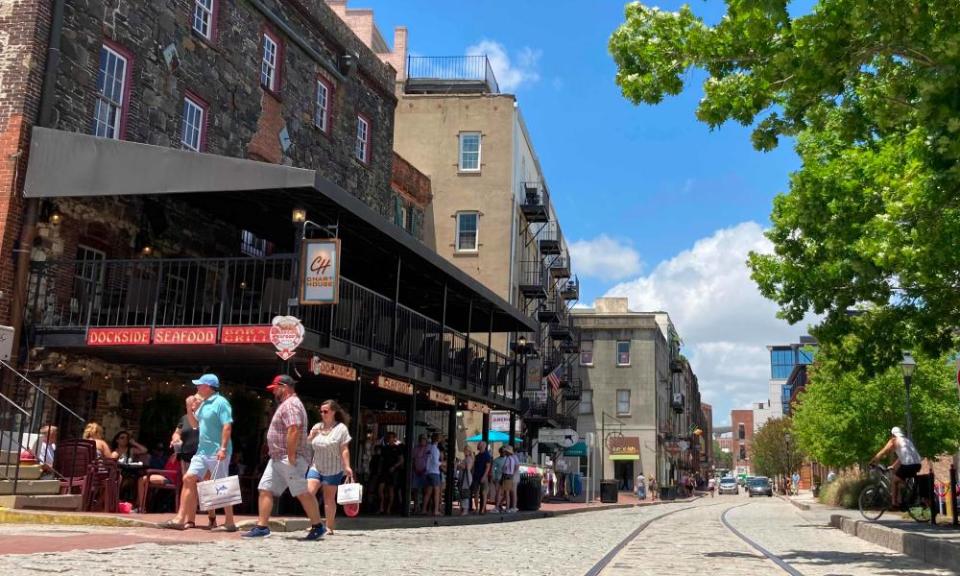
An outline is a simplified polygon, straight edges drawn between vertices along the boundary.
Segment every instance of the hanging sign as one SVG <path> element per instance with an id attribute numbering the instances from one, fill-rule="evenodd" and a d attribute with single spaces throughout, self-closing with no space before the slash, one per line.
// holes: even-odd
<path id="1" fill-rule="evenodd" d="M 288 360 L 294 356 L 296 348 L 304 341 L 305 330 L 302 324 L 298 318 L 291 316 L 275 316 L 270 329 L 270 342 L 274 345 L 277 350 L 277 355 L 283 360 Z"/>
<path id="2" fill-rule="evenodd" d="M 376 384 L 379 388 L 398 393 L 412 396 L 414 392 L 414 385 L 408 382 L 391 378 L 381 375 L 376 379 Z"/>
<path id="3" fill-rule="evenodd" d="M 336 304 L 338 300 L 340 239 L 310 239 L 303 241 L 301 252 L 302 256 L 300 264 L 300 304 L 304 305 L 327 304 Z"/>
<path id="4" fill-rule="evenodd" d="M 640 460 L 640 442 L 639 437 L 624 437 L 610 437 L 607 441 L 607 446 L 609 450 L 609 460 Z"/>
<path id="5" fill-rule="evenodd" d="M 326 376 L 346 380 L 355 381 L 357 377 L 357 373 L 356 369 L 350 366 L 343 365 L 323 360 L 317 356 L 313 356 L 309 363 L 309 369 L 311 373 L 317 376 Z"/>
<path id="6" fill-rule="evenodd" d="M 431 389 L 429 392 L 429 399 L 434 402 L 451 406 L 456 406 L 456 399 L 454 395 L 441 392 L 440 391 Z"/>
<path id="7" fill-rule="evenodd" d="M 217 340 L 217 326 L 210 327 L 175 327 L 155 328 L 153 332 L 153 343 L 156 345 L 199 345 L 216 344 Z"/>

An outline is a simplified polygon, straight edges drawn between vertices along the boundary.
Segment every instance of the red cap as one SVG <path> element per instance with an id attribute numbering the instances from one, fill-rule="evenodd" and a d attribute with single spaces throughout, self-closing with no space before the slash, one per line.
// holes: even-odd
<path id="1" fill-rule="evenodd" d="M 292 387 L 297 383 L 291 376 L 287 375 L 277 375 L 272 381 L 266 388 L 268 391 L 272 391 L 282 386 Z"/>

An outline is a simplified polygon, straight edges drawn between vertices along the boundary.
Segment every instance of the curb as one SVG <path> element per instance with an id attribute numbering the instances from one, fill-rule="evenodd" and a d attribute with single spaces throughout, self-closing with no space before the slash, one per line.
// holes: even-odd
<path id="1" fill-rule="evenodd" d="M 50 525 L 77 526 L 126 527 L 138 527 L 159 528 L 156 523 L 133 519 L 114 516 L 107 516 L 76 514 L 51 514 L 21 511 L 12 509 L 0 508 L 0 524 L 27 524 Z"/>
<path id="2" fill-rule="evenodd" d="M 855 520 L 842 515 L 834 514 L 830 516 L 830 526 L 866 541 L 898 552 L 930 564 L 960 573 L 960 544 L 898 529 L 862 520 Z"/>
<path id="3" fill-rule="evenodd" d="M 575 514 L 660 505 L 674 503 L 693 502 L 695 498 L 667 501 L 657 501 L 640 504 L 614 504 L 593 508 L 580 508 L 552 511 L 535 511 L 506 514 L 489 513 L 485 516 L 415 517 L 402 518 L 386 517 L 362 517 L 358 518 L 338 517 L 338 529 L 347 531 L 362 530 L 375 530 L 494 524 L 541 519 Z M 113 515 L 61 514 L 0 508 L 0 524 L 21 524 L 142 528 L 161 529 L 158 523 Z M 278 532 L 296 532 L 309 529 L 309 521 L 305 518 L 279 518 L 270 520 L 270 530 Z M 246 520 L 237 524 L 240 529 L 251 528 L 256 520 Z"/>
<path id="4" fill-rule="evenodd" d="M 809 504 L 796 501 L 786 496 L 781 495 L 777 495 L 777 499 L 778 498 L 789 503 L 795 507 L 803 511 L 809 511 L 811 508 Z"/>

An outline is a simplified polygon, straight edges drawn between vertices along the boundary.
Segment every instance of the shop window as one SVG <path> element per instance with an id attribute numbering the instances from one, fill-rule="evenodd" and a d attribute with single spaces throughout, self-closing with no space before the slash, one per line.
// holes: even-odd
<path id="1" fill-rule="evenodd" d="M 94 136 L 113 139 L 120 139 L 123 134 L 123 130 L 129 99 L 129 80 L 130 58 L 117 47 L 104 44 L 100 49 L 99 64 L 97 80 L 97 96 L 94 119 Z"/>
<path id="2" fill-rule="evenodd" d="M 617 341 L 617 366 L 630 366 L 630 341 Z"/>
<path id="3" fill-rule="evenodd" d="M 254 233 L 247 230 L 241 230 L 241 242 L 240 251 L 242 254 L 254 257 L 262 257 L 272 254 L 273 244 L 264 239 L 257 237 Z"/>
<path id="4" fill-rule="evenodd" d="M 593 366 L 593 352 L 594 342 L 590 340 L 582 341 L 580 345 L 580 366 Z"/>
<path id="5" fill-rule="evenodd" d="M 369 163 L 370 157 L 370 124 L 368 119 L 362 115 L 358 115 L 357 120 L 357 127 L 355 151 L 355 155 L 357 159 L 364 163 Z"/>

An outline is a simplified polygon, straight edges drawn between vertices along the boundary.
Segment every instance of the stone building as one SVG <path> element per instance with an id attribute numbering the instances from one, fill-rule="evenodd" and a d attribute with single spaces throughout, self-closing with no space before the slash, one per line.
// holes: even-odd
<path id="1" fill-rule="evenodd" d="M 588 475 L 596 479 L 617 479 L 622 489 L 631 489 L 637 474 L 655 476 L 660 486 L 669 488 L 685 474 L 700 471 L 699 438 L 694 432 L 703 422 L 696 379 L 689 364 L 679 354 L 679 337 L 668 315 L 662 312 L 637 312 L 629 310 L 626 298 L 599 298 L 593 308 L 574 308 L 573 323 L 581 335 L 580 366 L 583 388 L 578 427 L 581 434 L 592 433 L 596 435 L 599 467 Z M 620 442 L 625 447 L 612 447 L 611 442 Z"/>
<path id="2" fill-rule="evenodd" d="M 535 328 L 529 317 L 429 250 L 422 242 L 424 212 L 431 199 L 431 179 L 393 151 L 396 70 L 360 39 L 326 3 L 319 0 L 170 0 L 154 2 L 55 0 L 20 0 L 0 7 L 0 50 L 0 184 L 6 184 L 0 218 L 4 247 L 19 254 L 18 266 L 0 265 L 1 321 L 15 325 L 20 342 L 16 361 L 52 400 L 77 409 L 81 422 L 72 421 L 62 409 L 35 404 L 35 412 L 59 421 L 70 434 L 85 420 L 98 419 L 112 431 L 141 427 L 162 398 L 180 397 L 199 371 L 215 370 L 248 400 L 244 411 L 251 423 L 243 446 L 256 458 L 264 379 L 279 369 L 299 374 L 324 395 L 335 395 L 353 411 L 358 426 L 407 424 L 410 437 L 419 410 L 430 409 L 444 422 L 457 411 L 517 410 L 511 359 L 476 340 Z M 325 305 L 306 305 L 303 291 L 304 241 L 336 237 L 337 260 Z M 297 314 L 303 326 L 301 354 L 279 365 L 268 335 L 273 317 Z M 168 437 L 167 419 L 183 408 L 179 400 L 150 434 Z M 488 313 L 471 321 L 473 305 Z"/>

